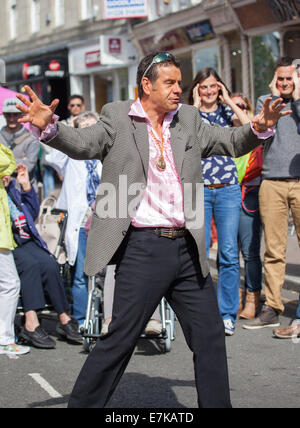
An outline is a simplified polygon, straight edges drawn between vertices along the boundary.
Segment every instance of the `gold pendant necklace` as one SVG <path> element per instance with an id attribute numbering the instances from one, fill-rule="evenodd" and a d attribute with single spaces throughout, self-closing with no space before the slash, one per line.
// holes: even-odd
<path id="1" fill-rule="evenodd" d="M 159 171 L 164 171 L 166 168 L 166 164 L 163 153 L 164 149 L 164 139 L 162 136 L 162 141 L 159 141 L 154 134 L 152 130 L 151 129 L 151 134 L 158 147 L 160 151 L 160 155 L 157 159 L 156 162 L 156 166 Z"/>

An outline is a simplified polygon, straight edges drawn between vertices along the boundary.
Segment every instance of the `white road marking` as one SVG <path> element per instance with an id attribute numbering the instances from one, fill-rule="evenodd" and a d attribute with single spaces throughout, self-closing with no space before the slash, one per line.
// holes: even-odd
<path id="1" fill-rule="evenodd" d="M 33 373 L 28 375 L 33 378 L 52 398 L 62 398 L 62 395 L 57 392 L 39 373 Z"/>

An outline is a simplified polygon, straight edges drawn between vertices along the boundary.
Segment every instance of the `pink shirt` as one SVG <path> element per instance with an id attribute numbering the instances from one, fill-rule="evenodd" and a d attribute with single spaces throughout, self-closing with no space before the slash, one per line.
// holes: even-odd
<path id="1" fill-rule="evenodd" d="M 158 146 L 151 134 L 151 130 L 160 141 L 160 139 L 153 128 L 151 123 L 141 104 L 139 99 L 132 104 L 129 115 L 137 117 L 144 118 L 147 126 L 149 141 L 149 158 L 148 179 L 146 188 L 141 201 L 132 220 L 132 225 L 136 227 L 184 227 L 185 221 L 183 203 L 183 191 L 181 181 L 175 163 L 172 151 L 170 139 L 170 130 L 169 128 L 174 116 L 178 111 L 181 106 L 181 103 L 174 112 L 167 113 L 164 119 L 163 127 L 162 131 L 164 139 L 164 159 L 166 163 L 166 170 L 160 171 L 155 164 L 160 155 L 160 151 Z"/>

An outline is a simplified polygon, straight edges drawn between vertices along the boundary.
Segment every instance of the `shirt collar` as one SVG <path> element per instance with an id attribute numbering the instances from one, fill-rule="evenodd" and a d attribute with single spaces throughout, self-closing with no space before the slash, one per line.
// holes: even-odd
<path id="1" fill-rule="evenodd" d="M 131 105 L 131 108 L 128 114 L 130 116 L 138 117 L 143 118 L 150 122 L 150 120 L 147 114 L 143 108 L 142 104 L 139 98 Z M 171 123 L 174 117 L 178 112 L 182 104 L 178 104 L 178 105 L 177 109 L 171 112 L 165 114 L 164 122 Z"/>

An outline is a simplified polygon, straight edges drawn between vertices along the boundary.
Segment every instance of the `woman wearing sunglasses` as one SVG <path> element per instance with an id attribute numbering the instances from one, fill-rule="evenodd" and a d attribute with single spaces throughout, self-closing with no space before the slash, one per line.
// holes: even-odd
<path id="1" fill-rule="evenodd" d="M 209 257 L 209 253 L 211 237 L 211 222 L 214 217 L 217 230 L 218 242 L 218 262 L 219 272 L 217 289 L 219 308 L 224 322 L 225 334 L 230 336 L 234 334 L 239 302 L 240 269 L 239 264 L 238 231 L 241 206 L 241 193 L 234 159 L 228 156 L 214 156 L 202 160 L 203 177 L 205 186 L 205 233 L 207 257 Z M 207 124 L 229 127 L 233 127 L 233 117 L 235 117 L 243 124 L 249 123 L 250 119 L 244 111 L 232 101 L 227 88 L 213 68 L 203 68 L 197 74 L 191 87 L 189 95 L 189 103 L 197 107 L 202 118 Z"/>

